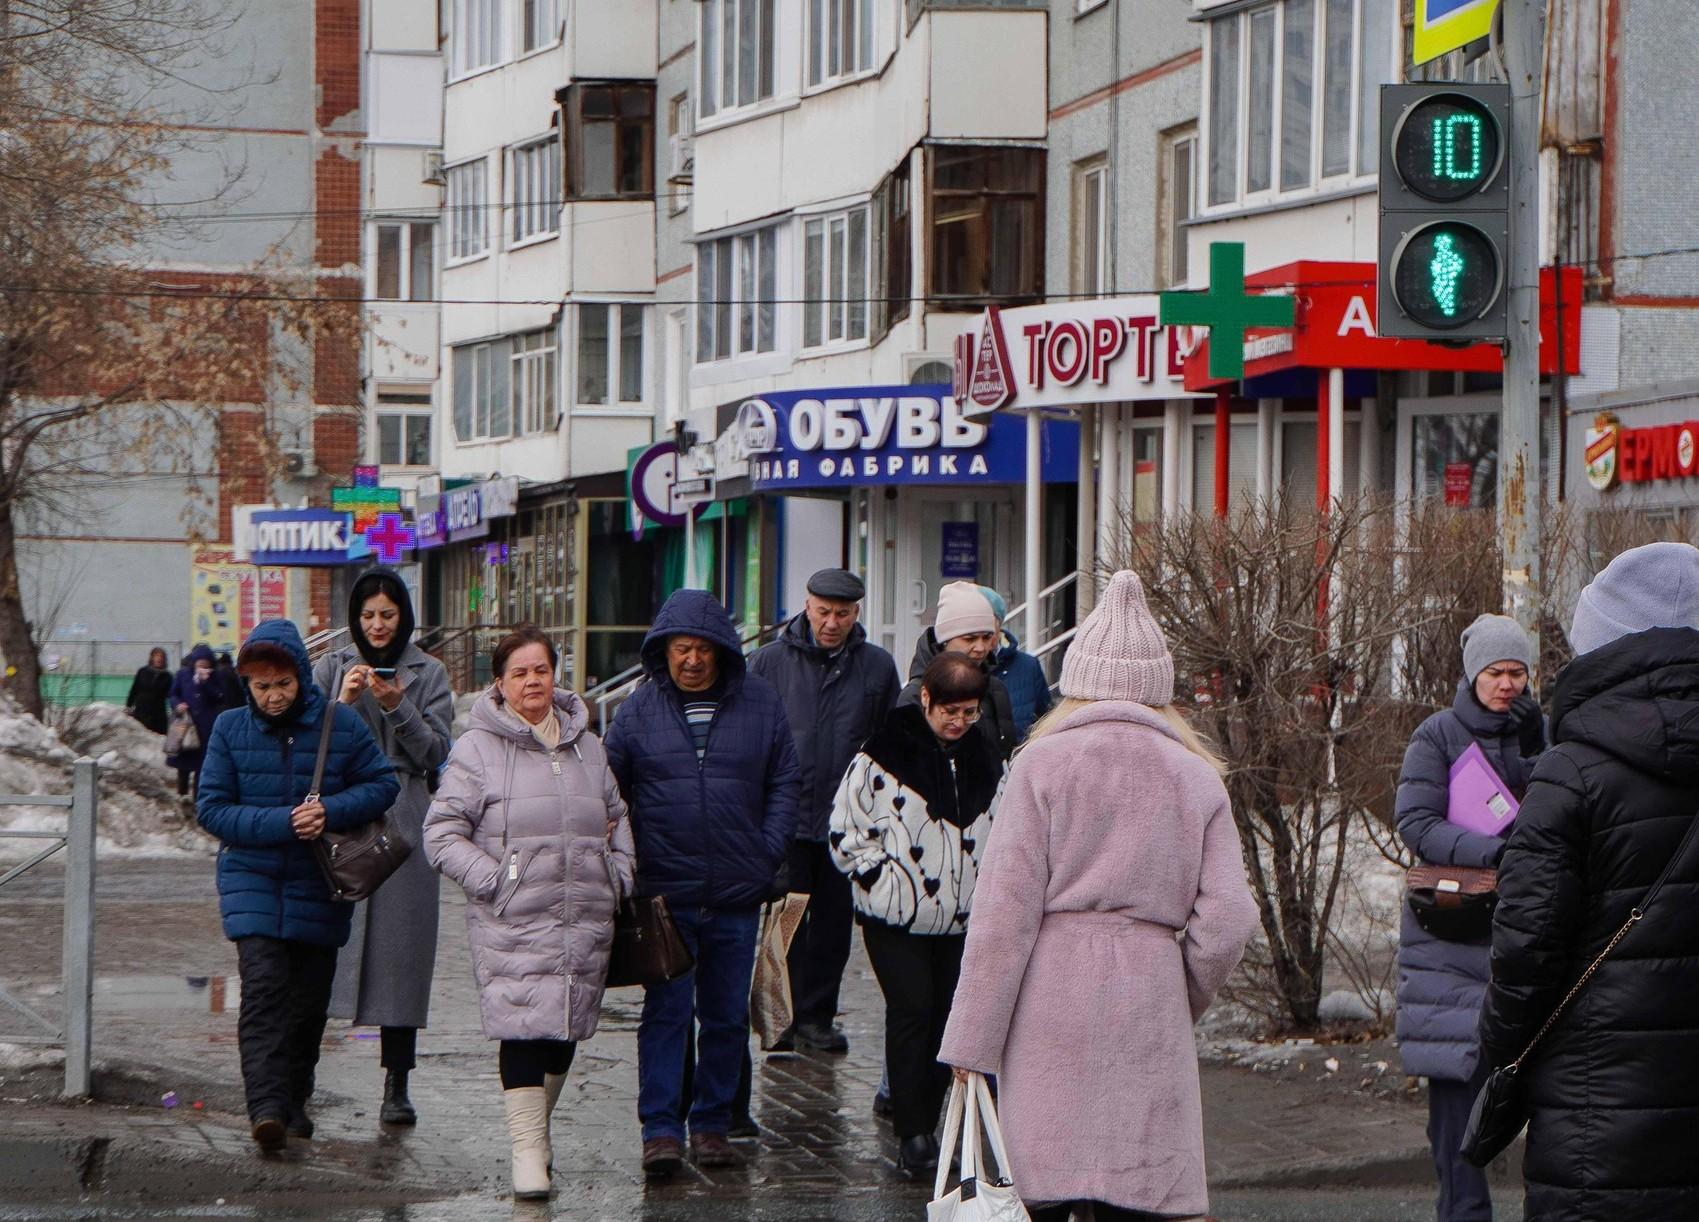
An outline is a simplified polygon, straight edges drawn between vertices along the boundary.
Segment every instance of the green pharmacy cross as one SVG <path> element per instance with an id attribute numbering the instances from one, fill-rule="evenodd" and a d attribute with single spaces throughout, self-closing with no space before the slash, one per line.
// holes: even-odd
<path id="1" fill-rule="evenodd" d="M 1160 322 L 1162 326 L 1186 325 L 1210 327 L 1211 334 L 1208 369 L 1210 378 L 1236 380 L 1244 376 L 1244 342 L 1247 329 L 1291 327 L 1295 322 L 1295 304 L 1291 296 L 1253 295 L 1245 292 L 1244 243 L 1213 242 L 1210 247 L 1210 288 L 1203 292 L 1165 292 L 1160 295 Z"/>

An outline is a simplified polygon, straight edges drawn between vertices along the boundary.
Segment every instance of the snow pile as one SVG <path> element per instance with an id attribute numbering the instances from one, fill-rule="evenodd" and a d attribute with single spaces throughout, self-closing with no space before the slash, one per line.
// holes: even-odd
<path id="1" fill-rule="evenodd" d="M 165 765 L 162 738 L 136 723 L 119 707 L 100 704 L 54 712 L 58 728 L 40 723 L 22 712 L 11 699 L 0 695 L 0 792 L 15 794 L 70 794 L 73 762 L 86 754 L 101 764 L 97 840 L 100 853 L 138 856 L 211 855 L 217 844 L 200 831 L 176 797 L 176 774 Z M 60 807 L 0 806 L 0 830 L 63 831 L 68 811 Z M 0 838 L 0 856 L 13 859 L 29 856 L 43 847 L 38 841 Z"/>

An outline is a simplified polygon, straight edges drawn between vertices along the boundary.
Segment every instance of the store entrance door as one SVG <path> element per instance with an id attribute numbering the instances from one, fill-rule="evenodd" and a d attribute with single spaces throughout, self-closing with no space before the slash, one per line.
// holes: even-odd
<path id="1" fill-rule="evenodd" d="M 998 589 L 1012 606 L 1022 601 L 1018 555 L 1019 507 L 1017 490 L 1002 488 L 966 490 L 943 488 L 910 488 L 899 493 L 897 513 L 886 517 L 896 521 L 897 576 L 894 653 L 904 674 L 917 639 L 932 622 L 939 590 L 950 582 L 966 580 Z"/>

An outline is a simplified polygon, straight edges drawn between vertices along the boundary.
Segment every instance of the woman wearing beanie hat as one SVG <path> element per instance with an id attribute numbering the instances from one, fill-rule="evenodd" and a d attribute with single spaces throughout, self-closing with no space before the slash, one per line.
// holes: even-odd
<path id="1" fill-rule="evenodd" d="M 1537 702 L 1527 692 L 1532 653 L 1529 635 L 1513 618 L 1485 613 L 1473 621 L 1461 636 L 1464 671 L 1451 706 L 1429 717 L 1416 729 L 1403 760 L 1395 808 L 1397 832 L 1408 849 L 1424 864 L 1452 867 L 1496 867 L 1504 850 L 1504 837 L 1467 830 L 1447 820 L 1450 769 L 1471 746 L 1478 745 L 1498 777 L 1520 800 L 1544 743 L 1544 722 Z M 1428 1134 L 1439 1185 L 1437 1222 L 1491 1222 L 1492 1208 L 1485 1172 L 1465 1162 L 1457 1151 L 1475 1098 L 1486 1073 L 1475 1034 L 1491 965 L 1488 925 L 1464 940 L 1444 939 L 1424 930 L 1407 902 L 1401 916 L 1396 1032 L 1406 1075 L 1428 1078 Z"/>
<path id="2" fill-rule="evenodd" d="M 1500 864 L 1489 984 L 1480 1029 L 1484 1062 L 1495 1068 L 1516 1060 L 1635 908 L 1643 912 L 1524 1062 L 1517 1081 L 1531 1112 L 1523 1164 L 1528 1219 L 1651 1222 L 1699 1217 L 1699 1161 L 1693 1158 L 1695 1120 L 1699 1113 L 1699 919 L 1699 844 L 1684 842 L 1699 804 L 1699 549 L 1664 542 L 1627 551 L 1613 561 L 1580 595 L 1569 637 L 1579 655 L 1558 677 L 1551 699 L 1551 750 L 1540 760 Z M 1669 881 L 1652 897 L 1648 892 L 1667 869 Z"/>
<path id="3" fill-rule="evenodd" d="M 990 678 L 976 731 L 987 736 L 1006 761 L 1012 754 L 1020 739 L 1009 690 L 994 673 L 999 621 L 985 589 L 965 580 L 944 585 L 940 592 L 933 627 L 925 630 L 917 641 L 910 667 L 909 682 L 899 696 L 898 706 L 920 704 L 921 678 L 931 661 L 944 651 L 964 654 L 987 671 Z"/>
<path id="4" fill-rule="evenodd" d="M 1100 1221 L 1142 1211 L 1170 1218 L 1207 1211 L 1201 1097 L 1192 1028 L 1239 959 L 1258 921 L 1221 767 L 1173 706 L 1174 663 L 1135 574 L 1123 570 L 1079 629 L 1063 662 L 1060 703 L 1034 730 L 1008 775 L 977 884 L 962 969 L 939 1059 L 954 1068 L 999 1074 L 1000 1107 L 1016 1184 L 1035 1222 L 1065 1219 L 1075 1206 L 1093 1202 Z"/>

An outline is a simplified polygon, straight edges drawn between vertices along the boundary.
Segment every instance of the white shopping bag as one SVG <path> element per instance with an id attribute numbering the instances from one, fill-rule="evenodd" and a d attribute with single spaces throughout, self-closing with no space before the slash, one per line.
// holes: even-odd
<path id="1" fill-rule="evenodd" d="M 945 1128 L 932 1202 L 927 1205 L 927 1222 L 1030 1222 L 1030 1217 L 1019 1198 L 1009 1176 L 1009 1160 L 987 1081 L 981 1073 L 969 1072 L 967 1082 L 953 1081 L 947 1108 Z M 994 1174 L 982 1175 L 977 1168 L 980 1151 L 979 1126 L 982 1118 L 996 1166 Z M 960 1184 L 946 1196 L 952 1151 L 960 1131 L 962 1139 L 960 1158 Z"/>

